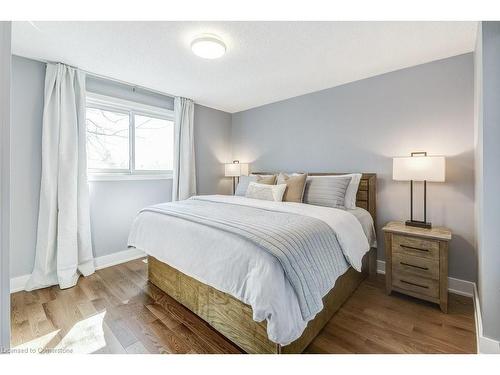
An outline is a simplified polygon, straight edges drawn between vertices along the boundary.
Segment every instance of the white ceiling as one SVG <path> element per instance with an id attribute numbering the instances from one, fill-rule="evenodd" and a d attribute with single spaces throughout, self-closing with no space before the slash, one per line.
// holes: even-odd
<path id="1" fill-rule="evenodd" d="M 171 94 L 193 98 L 198 103 L 229 112 L 235 112 L 411 66 L 472 51 L 474 47 L 477 22 L 13 22 L 13 53 L 30 58 L 60 61 L 96 73 Z M 215 33 L 224 40 L 228 47 L 226 55 L 216 60 L 205 60 L 192 55 L 189 42 L 200 33 Z"/>

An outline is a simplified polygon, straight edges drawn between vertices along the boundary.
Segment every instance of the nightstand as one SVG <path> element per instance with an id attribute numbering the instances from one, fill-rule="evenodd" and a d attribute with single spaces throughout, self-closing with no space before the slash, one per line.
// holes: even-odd
<path id="1" fill-rule="evenodd" d="M 386 273 L 386 290 L 388 294 L 394 291 L 439 304 L 442 311 L 446 313 L 448 305 L 448 246 L 453 234 L 449 229 L 442 227 L 434 227 L 429 229 L 407 226 L 401 222 L 390 222 L 383 228 L 385 239 Z"/>

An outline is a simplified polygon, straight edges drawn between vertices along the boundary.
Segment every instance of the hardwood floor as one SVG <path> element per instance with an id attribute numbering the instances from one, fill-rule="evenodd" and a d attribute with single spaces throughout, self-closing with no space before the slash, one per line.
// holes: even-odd
<path id="1" fill-rule="evenodd" d="M 219 334 L 195 315 L 147 281 L 147 266 L 143 260 L 138 260 L 100 270 L 88 277 L 80 279 L 77 286 L 64 290 L 54 287 L 28 292 L 19 292 L 11 295 L 11 306 L 12 348 L 47 352 L 56 351 L 86 353 L 241 353 L 240 349 Z M 472 299 L 450 294 L 449 314 L 443 314 L 437 306 L 398 294 L 387 296 L 384 292 L 384 278 L 379 274 L 374 280 L 365 280 L 307 349 L 307 353 L 475 353 L 476 347 Z"/>

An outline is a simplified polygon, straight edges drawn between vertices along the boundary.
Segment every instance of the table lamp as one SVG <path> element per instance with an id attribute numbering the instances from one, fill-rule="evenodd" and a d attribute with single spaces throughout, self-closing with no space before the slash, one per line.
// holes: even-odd
<path id="1" fill-rule="evenodd" d="M 226 163 L 225 166 L 225 176 L 228 177 L 232 177 L 233 182 L 232 186 L 233 190 L 232 189 L 233 194 L 234 194 L 236 187 L 236 179 L 243 175 L 244 176 L 248 175 L 249 173 L 249 165 L 246 163 L 241 163 L 237 160 L 235 160 L 231 163 Z"/>
<path id="2" fill-rule="evenodd" d="M 393 180 L 400 181 L 410 181 L 410 220 L 406 220 L 406 225 L 424 228 L 432 228 L 431 222 L 427 222 L 426 213 L 426 200 L 427 196 L 426 187 L 427 182 L 445 182 L 445 157 L 441 156 L 427 156 L 427 152 L 412 152 L 410 157 L 399 157 L 393 158 Z M 424 216 L 423 221 L 413 220 L 413 181 L 424 181 Z"/>

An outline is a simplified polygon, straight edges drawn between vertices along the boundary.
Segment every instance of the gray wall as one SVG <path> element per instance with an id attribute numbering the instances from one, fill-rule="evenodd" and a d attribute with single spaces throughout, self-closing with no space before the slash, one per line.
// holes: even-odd
<path id="1" fill-rule="evenodd" d="M 10 228 L 10 191 L 11 179 L 10 175 L 11 171 L 10 164 L 10 109 L 11 97 L 10 93 L 11 87 L 11 22 L 3 21 L 0 24 L 0 349 L 10 349 L 10 291 L 9 268 Z"/>
<path id="2" fill-rule="evenodd" d="M 12 88 L 13 92 L 12 115 L 13 119 L 12 140 L 12 155 L 13 183 L 16 188 L 12 195 L 13 216 L 12 221 L 11 278 L 32 272 L 36 236 L 41 166 L 41 143 L 44 75 L 45 67 L 43 63 L 15 56 L 13 60 Z M 143 181 L 100 181 L 90 182 L 91 217 L 94 252 L 95 257 L 109 254 L 126 249 L 128 232 L 130 225 L 138 210 L 144 206 L 171 200 L 171 180 L 145 180 Z M 198 191 L 203 194 L 230 193 L 230 181 L 223 178 L 223 163 L 230 160 L 230 152 L 231 118 L 230 114 L 209 108 L 196 105 L 194 122 L 196 142 L 195 147 L 197 166 Z M 133 90 L 128 86 L 91 78 L 86 81 L 90 91 L 113 95 L 151 105 L 161 105 L 167 108 L 173 108 L 173 102 L 171 98 L 141 90 Z"/>
<path id="3" fill-rule="evenodd" d="M 383 238 L 380 228 L 389 220 L 403 220 L 409 217 L 409 183 L 392 181 L 392 157 L 406 155 L 413 151 L 425 150 L 431 155 L 445 155 L 447 159 L 446 183 L 428 183 L 428 219 L 436 225 L 444 225 L 453 229 L 450 257 L 450 276 L 468 280 L 476 280 L 476 256 L 474 248 L 474 224 L 473 57 L 471 53 L 386 74 L 233 114 L 232 119 L 232 137 L 233 157 L 244 162 L 250 162 L 252 170 L 328 172 L 376 172 L 378 177 L 377 192 L 377 221 L 379 245 L 378 258 L 384 259 Z"/>
<path id="4" fill-rule="evenodd" d="M 121 181 L 89 181 L 91 226 L 94 256 L 99 257 L 127 249 L 128 233 L 133 220 L 139 210 L 147 206 L 171 200 L 172 180 L 125 180 Z"/>
<path id="5" fill-rule="evenodd" d="M 230 114 L 196 104 L 194 113 L 195 123 L 194 131 L 197 172 L 197 190 L 198 194 L 211 194 L 217 193 L 231 194 L 231 179 L 224 177 L 224 163 L 231 162 L 231 116 Z"/>
<path id="6" fill-rule="evenodd" d="M 12 153 L 12 185 L 16 187 L 12 192 L 11 200 L 12 204 L 12 243 L 10 265 L 11 277 L 30 273 L 34 262 L 41 172 L 42 117 L 45 67 L 43 64 L 14 56 L 12 60 L 12 135 L 11 139 Z"/>
<path id="7" fill-rule="evenodd" d="M 477 205 L 476 209 L 477 227 L 478 262 L 478 289 L 481 306 L 483 329 L 483 335 L 496 340 L 500 340 L 500 237 L 499 233 L 500 213 L 500 197 L 498 193 L 500 184 L 500 149 L 499 145 L 500 131 L 500 22 L 482 22 L 479 29 L 475 57 L 475 67 L 476 87 L 475 94 L 476 112 L 475 116 L 476 132 L 476 193 Z"/>

